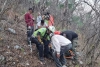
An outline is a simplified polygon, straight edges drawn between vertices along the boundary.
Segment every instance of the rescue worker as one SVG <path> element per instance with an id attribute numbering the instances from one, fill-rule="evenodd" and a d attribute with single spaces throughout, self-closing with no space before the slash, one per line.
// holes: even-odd
<path id="1" fill-rule="evenodd" d="M 48 26 L 54 26 L 54 19 L 52 15 L 48 12 L 45 14 L 45 22 L 46 22 Z"/>
<path id="2" fill-rule="evenodd" d="M 39 52 L 39 58 L 42 63 L 44 61 L 44 57 L 48 58 L 49 50 L 49 46 L 48 46 L 50 42 L 50 36 L 49 36 L 51 32 L 52 34 L 55 30 L 55 27 L 54 26 L 50 26 L 47 28 L 41 28 L 35 31 L 32 36 L 31 38 L 31 42 L 36 44 L 36 46 Z M 43 47 L 44 47 L 44 48 L 43 49 Z"/>
<path id="3" fill-rule="evenodd" d="M 57 35 L 52 35 L 51 33 L 50 37 L 51 35 L 51 42 L 52 52 L 53 58 L 55 62 L 57 67 L 67 67 L 66 64 L 66 60 L 64 56 L 66 55 L 64 55 L 66 51 L 69 51 L 72 47 L 71 41 L 64 37 L 65 36 Z"/>
<path id="4" fill-rule="evenodd" d="M 73 59 L 77 64 L 78 59 L 77 61 L 77 57 L 76 50 L 75 48 L 78 46 L 77 42 L 78 38 L 78 34 L 72 31 L 67 30 L 67 31 L 60 32 L 62 33 L 59 35 L 62 35 L 69 39 L 72 43 L 72 51 L 73 51 L 75 55 Z"/>
<path id="5" fill-rule="evenodd" d="M 68 31 L 59 32 L 61 31 L 56 31 L 53 33 L 60 35 L 62 35 L 69 39 L 72 43 L 72 50 L 74 53 L 74 55 L 73 60 L 77 63 L 78 62 L 77 57 L 76 50 L 75 49 L 77 46 L 78 34 L 72 31 L 66 30 Z"/>

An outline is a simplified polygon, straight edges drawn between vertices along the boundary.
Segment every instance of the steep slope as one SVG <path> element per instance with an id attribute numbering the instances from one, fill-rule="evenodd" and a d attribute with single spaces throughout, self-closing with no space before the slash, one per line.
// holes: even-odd
<path id="1" fill-rule="evenodd" d="M 2 20 L 0 23 L 2 25 L 1 28 L 2 30 L 0 32 L 0 67 L 53 67 L 53 66 L 55 67 L 55 65 L 53 61 L 45 59 L 46 63 L 45 65 L 41 65 L 39 60 L 38 59 L 37 51 L 35 49 L 35 44 L 31 44 L 33 45 L 32 48 L 33 46 L 33 51 L 32 53 L 30 52 L 30 48 L 27 44 L 26 37 L 26 27 L 24 22 L 18 22 L 20 23 L 14 22 L 13 24 L 6 22 L 8 21 Z M 14 29 L 16 33 L 17 34 L 14 34 L 9 31 L 8 32 L 8 28 Z"/>

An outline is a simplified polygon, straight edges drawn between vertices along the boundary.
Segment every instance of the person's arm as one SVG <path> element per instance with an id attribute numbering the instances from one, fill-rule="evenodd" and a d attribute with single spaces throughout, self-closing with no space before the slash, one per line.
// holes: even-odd
<path id="1" fill-rule="evenodd" d="M 25 14 L 25 21 L 28 26 L 30 25 L 30 23 L 29 14 Z"/>
<path id="2" fill-rule="evenodd" d="M 37 38 L 40 43 L 43 44 L 43 43 L 40 36 L 41 34 L 39 31 L 37 34 Z"/>
<path id="3" fill-rule="evenodd" d="M 59 42 L 57 38 L 53 38 L 53 44 L 56 50 L 57 54 L 56 54 L 59 59 L 60 57 L 60 49 L 61 47 Z"/>

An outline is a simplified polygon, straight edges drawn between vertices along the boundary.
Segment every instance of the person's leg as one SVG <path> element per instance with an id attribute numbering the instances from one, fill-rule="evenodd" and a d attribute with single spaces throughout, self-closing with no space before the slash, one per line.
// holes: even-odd
<path id="1" fill-rule="evenodd" d="M 31 42 L 36 44 L 36 46 L 39 52 L 39 57 L 40 61 L 43 61 L 43 44 L 40 43 L 37 39 L 38 38 L 31 38 Z"/>
<path id="2" fill-rule="evenodd" d="M 60 51 L 64 51 L 62 52 L 65 53 L 72 49 L 72 44 L 70 44 L 66 46 Z"/>
<path id="3" fill-rule="evenodd" d="M 31 38 L 31 43 L 35 43 L 36 45 L 36 47 L 39 51 L 39 45 L 41 44 L 38 40 L 37 38 L 31 37 L 30 40 Z"/>
<path id="4" fill-rule="evenodd" d="M 48 46 L 50 42 L 49 40 L 43 40 L 44 46 L 44 57 L 49 58 L 49 46 Z"/>
<path id="5" fill-rule="evenodd" d="M 73 39 L 72 44 L 72 49 L 75 50 L 75 48 L 79 45 L 77 44 L 78 38 L 74 38 L 76 39 Z"/>
<path id="6" fill-rule="evenodd" d="M 72 51 L 73 51 L 75 55 L 74 56 L 74 60 L 77 61 L 77 56 L 75 47 L 76 49 L 77 45 L 77 40 L 79 39 L 75 38 L 72 42 Z"/>
<path id="7" fill-rule="evenodd" d="M 72 50 L 72 44 L 69 44 L 69 45 L 61 47 L 61 52 L 60 53 L 61 55 L 60 60 L 62 65 L 66 66 L 66 62 L 67 64 L 65 57 L 64 57 L 66 52 L 68 52 L 71 48 Z"/>
<path id="8" fill-rule="evenodd" d="M 52 52 L 52 48 L 50 46 L 49 48 L 49 59 L 53 60 Z"/>
<path id="9" fill-rule="evenodd" d="M 34 31 L 34 26 L 32 26 L 31 29 L 31 37 Z"/>
<path id="10" fill-rule="evenodd" d="M 64 56 L 64 55 L 63 53 L 60 57 L 60 61 L 62 65 L 66 65 L 66 60 Z"/>
<path id="11" fill-rule="evenodd" d="M 28 45 L 30 40 L 31 34 L 31 29 L 28 29 L 28 25 L 27 28 L 27 39 Z"/>
<path id="12" fill-rule="evenodd" d="M 39 57 L 40 61 L 41 61 L 45 60 L 43 58 L 44 51 L 43 53 L 43 45 L 41 45 L 43 44 L 39 45 Z"/>
<path id="13" fill-rule="evenodd" d="M 57 67 L 62 67 L 63 66 L 60 61 L 58 57 L 57 59 L 56 52 L 53 52 L 52 55 Z"/>

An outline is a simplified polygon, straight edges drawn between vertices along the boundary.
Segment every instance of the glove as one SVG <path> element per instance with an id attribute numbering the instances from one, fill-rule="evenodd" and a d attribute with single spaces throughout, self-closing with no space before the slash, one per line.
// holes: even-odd
<path id="1" fill-rule="evenodd" d="M 42 45 L 43 43 L 41 39 L 40 38 L 39 41 Z"/>
<path id="2" fill-rule="evenodd" d="M 28 26 L 28 29 L 31 29 L 31 26 Z"/>
<path id="3" fill-rule="evenodd" d="M 43 46 L 43 42 L 41 41 L 40 42 Z"/>
<path id="4" fill-rule="evenodd" d="M 33 22 L 35 19 L 36 18 L 32 18 Z"/>

